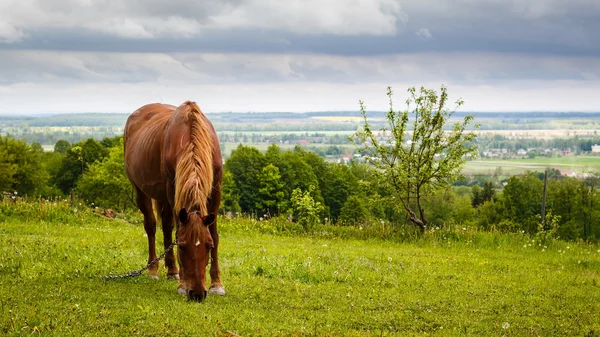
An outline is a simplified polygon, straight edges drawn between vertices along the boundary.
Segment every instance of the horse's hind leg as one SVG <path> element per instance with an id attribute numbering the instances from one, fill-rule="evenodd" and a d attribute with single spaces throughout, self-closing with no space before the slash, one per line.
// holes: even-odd
<path id="1" fill-rule="evenodd" d="M 148 241 L 149 252 L 148 263 L 152 262 L 157 258 L 156 253 L 155 244 L 156 220 L 153 212 L 152 203 L 152 199 L 147 196 L 138 188 L 136 188 L 136 200 L 138 207 L 143 214 L 144 218 L 144 227 L 147 235 Z M 153 278 L 158 279 L 158 270 L 159 262 L 157 261 L 148 268 L 148 275 Z"/>
<path id="2" fill-rule="evenodd" d="M 173 241 L 172 237 L 173 227 L 173 213 L 171 208 L 168 202 L 164 201 L 165 202 L 157 202 L 158 210 L 161 216 L 162 228 L 164 240 L 164 245 L 165 251 L 171 245 Z M 165 255 L 165 264 L 168 270 L 167 273 L 167 277 L 171 279 L 179 279 L 179 273 L 174 255 L 173 249 Z"/>

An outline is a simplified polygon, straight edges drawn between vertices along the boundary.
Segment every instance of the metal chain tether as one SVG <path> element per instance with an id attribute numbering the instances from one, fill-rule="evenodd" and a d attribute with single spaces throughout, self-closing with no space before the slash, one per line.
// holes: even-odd
<path id="1" fill-rule="evenodd" d="M 147 270 L 150 266 L 159 261 L 169 252 L 170 252 L 177 243 L 177 239 L 175 239 L 175 241 L 158 257 L 152 261 L 148 263 L 145 267 L 141 268 L 142 269 L 132 271 L 126 274 L 120 275 L 109 275 L 103 277 L 106 279 L 122 279 L 131 277 L 135 277 L 141 275 L 143 271 Z"/>
<path id="2" fill-rule="evenodd" d="M 147 270 L 150 266 L 159 261 L 169 252 L 170 252 L 177 243 L 177 233 L 179 228 L 179 224 L 177 224 L 175 235 L 175 239 L 167 249 L 158 257 L 149 263 L 144 267 L 138 270 L 135 270 L 125 274 L 121 275 L 108 275 L 103 277 L 106 279 L 122 279 L 131 277 L 135 277 L 141 275 L 143 271 Z M 198 214 L 198 211 L 192 211 L 187 213 L 189 215 L 194 214 Z"/>

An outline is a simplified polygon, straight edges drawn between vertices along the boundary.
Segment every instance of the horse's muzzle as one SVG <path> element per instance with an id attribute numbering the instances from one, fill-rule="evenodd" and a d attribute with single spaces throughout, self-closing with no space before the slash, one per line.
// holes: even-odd
<path id="1" fill-rule="evenodd" d="M 200 302 L 204 300 L 207 296 L 207 291 L 195 292 L 193 290 L 189 290 L 188 293 L 188 300 L 193 301 Z"/>

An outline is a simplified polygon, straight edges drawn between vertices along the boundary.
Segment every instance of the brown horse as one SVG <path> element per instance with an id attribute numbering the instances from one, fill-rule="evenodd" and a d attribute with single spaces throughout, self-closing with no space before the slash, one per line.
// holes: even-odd
<path id="1" fill-rule="evenodd" d="M 224 295 L 225 291 L 220 278 L 220 270 L 218 264 L 218 237 L 216 216 L 221 202 L 222 160 L 219 143 L 215 130 L 211 123 L 194 102 L 187 101 L 178 107 L 156 103 L 143 106 L 131 114 L 126 122 L 124 134 L 125 168 L 128 177 L 136 189 L 137 204 L 144 217 L 144 226 L 148 239 L 149 252 L 148 263 L 156 259 L 155 241 L 156 223 L 153 208 L 161 217 L 165 249 L 172 244 L 173 215 L 177 214 L 176 220 L 177 254 L 180 270 L 176 267 L 173 251 L 169 252 L 165 257 L 168 278 L 180 279 L 177 292 L 187 294 L 190 300 L 202 301 L 207 296 L 206 281 L 206 271 L 210 252 L 211 261 L 210 272 L 211 280 L 210 293 Z M 158 261 L 148 268 L 148 273 L 151 277 L 158 278 Z"/>

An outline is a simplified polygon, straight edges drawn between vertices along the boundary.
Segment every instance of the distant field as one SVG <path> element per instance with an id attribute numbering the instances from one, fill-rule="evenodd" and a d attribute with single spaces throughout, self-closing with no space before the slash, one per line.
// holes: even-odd
<path id="1" fill-rule="evenodd" d="M 535 138 L 540 139 L 563 138 L 569 138 L 576 135 L 583 136 L 593 136 L 597 130 L 571 130 L 567 129 L 545 130 L 527 130 L 477 130 L 476 133 L 482 135 L 501 135 L 508 138 L 527 138 L 531 139 Z M 336 130 L 330 131 L 326 130 L 324 131 L 219 131 L 219 134 L 227 134 L 232 135 L 236 133 L 241 134 L 250 135 L 254 134 L 269 135 L 292 134 L 301 135 L 308 133 L 310 135 L 316 133 L 323 134 L 330 136 L 338 134 L 341 135 L 351 135 L 356 131 L 344 131 Z M 373 130 L 378 132 L 378 127 Z"/>
<path id="2" fill-rule="evenodd" d="M 323 134 L 327 136 L 340 135 L 348 136 L 354 133 L 356 131 L 218 131 L 218 135 L 233 135 L 238 134 L 243 135 L 252 136 L 253 134 L 265 136 L 294 134 L 295 135 L 304 135 L 308 134 L 310 136 L 315 134 L 315 133 L 319 134 Z"/>
<path id="3" fill-rule="evenodd" d="M 336 122 L 351 122 L 355 123 L 364 121 L 363 120 L 363 118 L 359 116 L 314 116 L 310 118 L 312 119 Z M 369 122 L 370 121 L 383 121 L 384 119 L 382 118 L 378 118 L 368 117 Z"/>
<path id="4" fill-rule="evenodd" d="M 106 132 L 123 133 L 124 127 L 112 126 L 57 126 L 59 127 L 51 126 L 33 126 L 35 127 L 19 128 L 4 128 L 4 132 L 19 133 L 43 133 L 66 132 L 90 133 L 101 132 Z"/>
<path id="5" fill-rule="evenodd" d="M 576 135 L 583 136 L 593 136 L 597 130 L 592 129 L 582 130 L 560 129 L 531 130 L 530 130 L 524 129 L 520 130 L 477 130 L 476 133 L 483 135 L 501 135 L 508 138 L 548 139 L 555 138 L 568 138 L 572 137 Z"/>
<path id="6" fill-rule="evenodd" d="M 600 172 L 600 157 L 594 157 L 574 156 L 572 157 L 542 158 L 528 159 L 494 160 L 479 160 L 467 162 L 464 173 L 469 174 L 493 174 L 498 167 L 502 167 L 502 174 L 517 174 L 526 172 L 527 170 L 536 171 L 542 171 L 548 168 L 556 168 L 565 171 L 572 171 L 578 173 L 590 171 L 595 171 Z"/>

